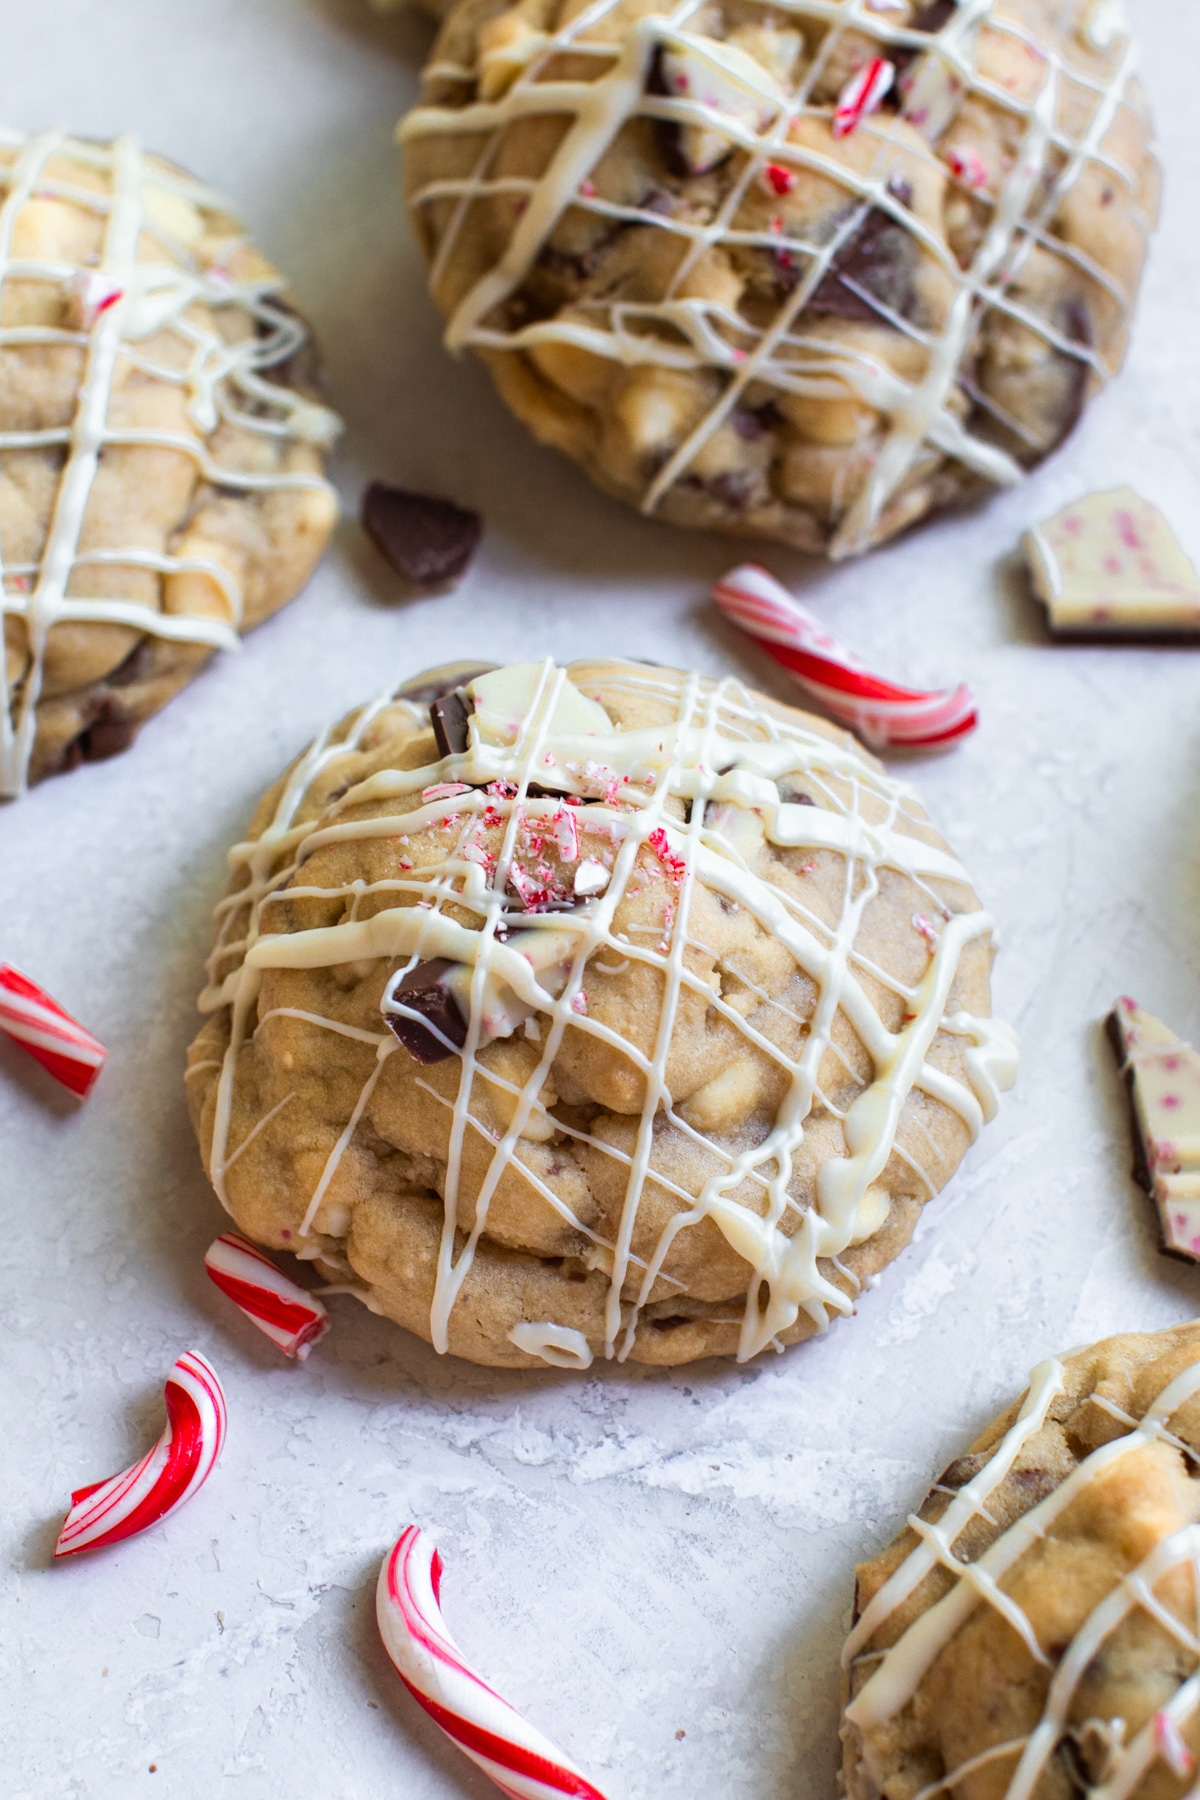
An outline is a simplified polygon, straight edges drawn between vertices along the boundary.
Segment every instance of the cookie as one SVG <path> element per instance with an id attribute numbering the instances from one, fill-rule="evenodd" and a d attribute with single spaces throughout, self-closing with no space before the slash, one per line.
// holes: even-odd
<path id="1" fill-rule="evenodd" d="M 923 1505 L 891 1547 L 858 1569 L 853 1626 L 845 1651 L 842 1792 L 852 1800 L 907 1800 L 944 1793 L 984 1800 L 1067 1800 L 1074 1794 L 1169 1796 L 1189 1792 L 1200 1750 L 1196 1562 L 1200 1541 L 1200 1325 L 1193 1323 L 1157 1333 L 1119 1336 L 1038 1365 L 1026 1393 L 945 1470 Z"/>
<path id="2" fill-rule="evenodd" d="M 206 1171 L 241 1229 L 264 1247 L 291 1250 L 438 1348 L 488 1365 L 587 1367 L 596 1355 L 671 1365 L 710 1355 L 752 1356 L 820 1332 L 907 1242 L 922 1207 L 946 1182 L 1016 1072 L 1013 1033 L 990 1016 L 991 921 L 915 798 L 840 729 L 725 680 L 616 660 L 438 671 L 352 714 L 315 743 L 266 796 L 234 858 L 233 886 L 223 904 L 187 1080 Z"/>
<path id="3" fill-rule="evenodd" d="M 401 125 L 409 203 L 451 349 L 481 354 L 505 400 L 540 440 L 573 456 L 606 490 L 674 523 L 773 537 L 839 558 L 862 551 L 940 508 L 1014 482 L 1063 441 L 1089 396 L 1120 368 L 1159 186 L 1131 42 L 1087 0 L 998 0 L 987 6 L 909 0 L 797 0 L 784 11 L 754 0 L 650 14 L 634 0 L 460 0 L 442 29 L 425 72 L 422 102 Z"/>
<path id="4" fill-rule="evenodd" d="M 0 709 L 0 795 L 16 796 L 32 781 L 127 748 L 141 723 L 191 679 L 216 648 L 236 648 L 238 635 L 286 603 L 307 580 L 333 529 L 337 502 L 321 471 L 339 422 L 316 398 L 314 357 L 307 327 L 281 295 L 284 284 L 218 196 L 126 135 L 107 145 L 48 131 L 32 137 L 4 130 L 0 134 L 0 273 L 4 340 L 0 347 L 0 540 L 2 544 L 7 703 Z"/>

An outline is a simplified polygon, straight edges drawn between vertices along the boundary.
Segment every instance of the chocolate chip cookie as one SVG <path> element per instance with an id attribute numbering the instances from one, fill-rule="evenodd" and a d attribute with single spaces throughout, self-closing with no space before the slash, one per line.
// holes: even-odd
<path id="1" fill-rule="evenodd" d="M 596 1355 L 671 1365 L 714 1354 L 746 1358 L 819 1332 L 907 1242 L 922 1207 L 947 1181 L 1016 1072 L 1013 1034 L 990 1016 L 991 921 L 917 801 L 840 729 L 725 680 L 623 661 L 438 670 L 355 712 L 317 740 L 266 796 L 233 860 L 187 1080 L 209 1178 L 241 1229 L 266 1247 L 291 1250 L 438 1348 L 490 1365 L 587 1367 Z"/>
<path id="2" fill-rule="evenodd" d="M 745 0 L 648 12 L 637 0 L 459 0 L 438 38 L 425 73 L 422 102 L 401 125 L 409 202 L 451 348 L 481 354 L 507 402 L 541 440 L 568 453 L 609 491 L 676 523 L 775 537 L 840 558 L 869 548 L 937 509 L 1016 480 L 1057 446 L 1123 357 L 1148 236 L 1157 214 L 1158 176 L 1131 44 L 1109 0 L 999 0 L 982 5 L 936 0 L 797 0 L 786 8 Z"/>
<path id="3" fill-rule="evenodd" d="M 920 1509 L 891 1547 L 858 1569 L 854 1625 L 847 1644 L 842 1791 L 852 1800 L 905 1800 L 945 1793 L 981 1800 L 1068 1800 L 1071 1795 L 1172 1796 L 1190 1791 L 1200 1753 L 1200 1644 L 1196 1575 L 1200 1537 L 1200 1325 L 1193 1323 L 1157 1333 L 1116 1337 L 1038 1365 L 1025 1395 L 944 1471 Z"/>
<path id="4" fill-rule="evenodd" d="M 31 781 L 126 749 L 141 722 L 165 704 L 211 655 L 289 600 L 307 580 L 332 531 L 337 503 L 321 472 L 338 423 L 316 395 L 315 361 L 307 327 L 281 295 L 284 284 L 222 201 L 190 176 L 124 136 L 111 143 L 2 131 L 0 135 L 0 540 L 7 698 L 0 710 L 0 795 L 15 796 Z"/>

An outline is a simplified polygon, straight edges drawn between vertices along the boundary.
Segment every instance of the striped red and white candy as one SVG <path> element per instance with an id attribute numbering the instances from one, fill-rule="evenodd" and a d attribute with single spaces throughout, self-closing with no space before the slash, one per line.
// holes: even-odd
<path id="1" fill-rule="evenodd" d="M 132 1467 L 106 1480 L 77 1489 L 54 1550 L 55 1559 L 101 1548 L 143 1531 L 175 1511 L 203 1485 L 219 1458 L 227 1430 L 227 1408 L 220 1381 L 208 1361 L 199 1352 L 187 1351 L 175 1362 L 164 1387 L 168 1421 L 156 1445 Z"/>
<path id="2" fill-rule="evenodd" d="M 302 1361 L 331 1324 L 327 1309 L 320 1300 L 286 1276 L 260 1248 L 235 1231 L 219 1235 L 203 1258 L 209 1277 L 284 1354 Z"/>
<path id="3" fill-rule="evenodd" d="M 951 690 L 921 691 L 899 686 L 872 673 L 859 659 L 829 636 L 811 613 L 762 567 L 748 563 L 733 570 L 714 585 L 713 596 L 720 609 L 788 670 L 836 719 L 853 729 L 872 747 L 936 748 L 967 735 L 977 724 L 977 708 L 969 689 L 963 683 Z"/>
<path id="4" fill-rule="evenodd" d="M 9 965 L 0 965 L 0 1029 L 47 1069 L 49 1073 L 76 1095 L 86 1097 L 108 1055 L 104 1046 L 56 1003 L 43 989 Z"/>
<path id="5" fill-rule="evenodd" d="M 892 85 L 895 75 L 895 67 L 888 59 L 877 57 L 867 63 L 850 78 L 839 95 L 834 114 L 833 135 L 840 138 L 853 132 L 863 118 L 877 110 Z"/>
<path id="6" fill-rule="evenodd" d="M 512 1800 L 604 1800 L 603 1794 L 573 1763 L 493 1689 L 469 1666 L 447 1628 L 440 1609 L 441 1557 L 425 1534 L 416 1526 L 407 1527 L 383 1563 L 377 1589 L 377 1617 L 382 1638 L 391 1661 L 411 1694 L 449 1737 Z"/>

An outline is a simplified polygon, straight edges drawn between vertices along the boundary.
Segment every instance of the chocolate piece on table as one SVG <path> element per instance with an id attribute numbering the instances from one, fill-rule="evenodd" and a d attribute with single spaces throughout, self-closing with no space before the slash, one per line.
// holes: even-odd
<path id="1" fill-rule="evenodd" d="M 1098 641 L 1120 639 L 1139 641 L 1200 638 L 1200 579 L 1162 512 L 1128 488 L 1087 495 L 1025 534 L 1022 545 L 1036 595 L 1047 606 L 1050 628 L 1057 635 Z"/>
<path id="2" fill-rule="evenodd" d="M 462 754 L 467 750 L 469 741 L 468 720 L 474 709 L 473 700 L 459 688 L 435 699 L 430 708 L 430 717 L 440 757 Z"/>
<path id="3" fill-rule="evenodd" d="M 460 579 L 475 553 L 483 527 L 480 515 L 444 499 L 410 492 L 375 481 L 366 490 L 362 506 L 362 526 L 388 562 L 414 589 L 433 590 Z"/>
<path id="4" fill-rule="evenodd" d="M 402 1045 L 419 1062 L 429 1064 L 444 1060 L 465 1043 L 467 1028 L 446 979 L 461 966 L 438 957 L 418 964 L 406 974 L 393 990 L 391 998 L 422 1017 L 415 1019 L 385 1007 L 384 1016 L 389 1027 Z"/>
<path id="5" fill-rule="evenodd" d="M 1105 1024 L 1129 1094 L 1134 1136 L 1133 1178 L 1144 1188 L 1157 1207 L 1163 1252 L 1187 1261 L 1200 1261 L 1200 1055 L 1157 1018 L 1142 1011 L 1132 999 L 1120 997 Z"/>

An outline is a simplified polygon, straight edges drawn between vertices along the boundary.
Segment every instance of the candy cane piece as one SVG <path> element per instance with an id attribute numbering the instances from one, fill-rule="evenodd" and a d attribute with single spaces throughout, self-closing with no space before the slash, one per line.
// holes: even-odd
<path id="1" fill-rule="evenodd" d="M 865 116 L 876 111 L 891 87 L 895 76 L 895 66 L 885 58 L 875 57 L 847 81 L 838 98 L 833 121 L 833 135 L 838 138 L 850 134 Z"/>
<path id="2" fill-rule="evenodd" d="M 72 1018 L 46 992 L 14 968 L 0 964 L 0 1031 L 15 1041 L 63 1085 L 80 1097 L 87 1096 L 108 1054 L 104 1046 Z"/>
<path id="3" fill-rule="evenodd" d="M 786 668 L 834 717 L 860 734 L 871 747 L 929 748 L 947 744 L 969 733 L 977 724 L 977 709 L 969 688 L 962 684 L 952 690 L 918 691 L 903 687 L 872 674 L 860 660 L 830 637 L 811 613 L 762 567 L 748 563 L 733 570 L 714 585 L 713 596 L 721 610 Z"/>
<path id="4" fill-rule="evenodd" d="M 227 1410 L 223 1390 L 214 1369 L 199 1352 L 187 1351 L 175 1362 L 164 1387 L 168 1421 L 156 1445 L 132 1467 L 106 1480 L 77 1489 L 54 1550 L 55 1559 L 100 1548 L 145 1530 L 178 1508 L 202 1486 L 218 1460 L 227 1430 Z"/>
<path id="5" fill-rule="evenodd" d="M 331 1323 L 327 1310 L 319 1299 L 286 1276 L 266 1254 L 238 1232 L 227 1232 L 218 1237 L 205 1253 L 205 1266 L 210 1279 L 286 1355 L 303 1361 Z"/>
<path id="6" fill-rule="evenodd" d="M 441 1557 L 429 1539 L 416 1525 L 405 1529 L 382 1565 L 377 1590 L 377 1619 L 385 1648 L 402 1681 L 416 1700 L 452 1740 L 512 1800 L 602 1800 L 604 1796 L 548 1739 L 526 1721 L 467 1664 L 446 1626 L 440 1607 Z"/>
<path id="7" fill-rule="evenodd" d="M 1178 1779 L 1184 1780 L 1194 1772 L 1195 1759 L 1180 1731 L 1177 1722 L 1167 1710 L 1160 1710 L 1154 1717 L 1154 1741 L 1157 1752 Z"/>

